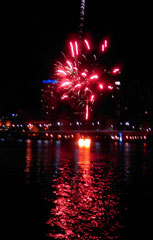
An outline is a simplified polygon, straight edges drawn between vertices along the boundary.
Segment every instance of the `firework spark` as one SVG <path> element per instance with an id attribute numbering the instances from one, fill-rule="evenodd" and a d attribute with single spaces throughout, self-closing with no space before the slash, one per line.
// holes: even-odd
<path id="1" fill-rule="evenodd" d="M 83 42 L 84 42 L 84 48 L 79 52 L 79 46 L 77 41 L 70 41 L 70 55 L 66 56 L 64 62 L 58 62 L 56 65 L 55 73 L 57 77 L 59 91 L 61 95 L 61 100 L 68 100 L 72 103 L 74 107 L 84 108 L 85 114 L 85 119 L 88 120 L 89 116 L 89 110 L 91 110 L 94 103 L 98 92 L 102 92 L 104 90 L 113 90 L 114 86 L 102 82 L 105 81 L 103 72 L 101 71 L 102 67 L 97 68 L 97 57 L 91 50 L 91 46 L 86 38 Z M 104 40 L 101 46 L 102 53 L 108 48 L 108 41 Z M 120 72 L 120 68 L 113 68 L 111 74 L 116 74 Z M 88 53 L 86 57 L 85 52 L 87 51 L 91 52 L 91 56 Z M 92 61 L 91 63 L 91 59 L 93 59 Z"/>
<path id="2" fill-rule="evenodd" d="M 89 115 L 88 102 L 87 100 L 86 106 L 85 117 L 86 121 L 87 119 L 88 121 Z"/>
<path id="3" fill-rule="evenodd" d="M 90 50 L 90 48 L 89 41 L 85 39 L 84 41 L 88 50 Z"/>

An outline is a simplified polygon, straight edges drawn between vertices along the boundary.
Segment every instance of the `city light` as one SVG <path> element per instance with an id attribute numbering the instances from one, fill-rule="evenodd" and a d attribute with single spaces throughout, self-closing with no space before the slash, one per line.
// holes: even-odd
<path id="1" fill-rule="evenodd" d="M 50 83 L 54 83 L 57 84 L 58 83 L 57 80 L 47 79 L 49 80 L 43 80 L 42 82 L 46 84 Z"/>
<path id="2" fill-rule="evenodd" d="M 78 144 L 80 148 L 81 147 L 89 148 L 91 144 L 91 139 L 87 138 L 83 139 L 81 138 L 78 140 Z"/>

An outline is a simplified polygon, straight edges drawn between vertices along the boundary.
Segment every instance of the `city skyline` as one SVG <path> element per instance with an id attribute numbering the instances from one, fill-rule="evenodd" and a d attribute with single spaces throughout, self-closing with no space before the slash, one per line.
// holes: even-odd
<path id="1" fill-rule="evenodd" d="M 72 34 L 77 33 L 79 29 L 80 7 L 79 1 L 75 1 L 72 7 L 68 0 L 64 3 L 59 2 L 53 4 L 47 8 L 46 6 L 28 9 L 24 9 L 15 10 L 7 9 L 7 21 L 3 24 L 1 44 L 1 91 L 0 104 L 1 114 L 12 111 L 25 112 L 39 116 L 41 112 L 40 105 L 42 80 L 49 79 L 49 75 L 52 71 L 53 65 L 63 49 L 68 39 Z M 109 36 L 111 40 L 111 48 L 108 57 L 108 62 L 121 62 L 124 66 L 124 84 L 127 89 L 127 93 L 128 97 L 136 92 L 139 84 L 140 93 L 144 91 L 144 86 L 148 86 L 149 92 L 152 78 L 151 65 L 149 58 L 152 49 L 151 42 L 151 16 L 149 10 L 149 6 L 143 9 L 141 6 L 137 9 L 117 5 L 110 7 L 106 4 L 101 5 L 98 1 L 94 3 L 87 1 L 85 14 L 85 32 L 89 33 L 91 37 L 99 41 L 105 36 Z M 6 19 L 6 14 L 4 10 L 2 18 Z M 147 11 L 149 16 L 144 16 Z"/>
<path id="2" fill-rule="evenodd" d="M 146 2 L 122 1 L 123 3 L 98 0 L 58 0 L 47 3 L 43 2 L 1 2 L 0 28 L 0 162 L 2 213 L 3 224 L 2 229 L 4 238 L 18 240 L 31 239 L 35 240 L 66 239 L 114 239 L 118 240 L 135 239 L 151 239 L 152 229 L 150 220 L 153 214 L 153 160 L 153 92 L 152 55 L 153 50 L 152 19 L 152 5 Z"/>

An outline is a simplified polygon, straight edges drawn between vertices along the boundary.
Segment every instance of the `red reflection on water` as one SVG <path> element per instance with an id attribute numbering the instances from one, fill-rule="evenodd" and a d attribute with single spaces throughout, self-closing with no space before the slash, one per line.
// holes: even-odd
<path id="1" fill-rule="evenodd" d="M 78 157 L 78 164 L 80 168 L 81 174 L 82 172 L 82 177 L 86 178 L 91 176 L 89 174 L 90 168 L 90 152 L 89 148 L 79 148 Z"/>
<path id="2" fill-rule="evenodd" d="M 30 173 L 30 169 L 32 165 L 32 142 L 29 138 L 27 141 L 26 156 L 25 168 L 24 172 L 28 173 L 27 174 L 27 180 L 29 177 Z"/>
<path id="3" fill-rule="evenodd" d="M 118 237 L 119 227 L 120 229 L 118 218 L 119 220 L 119 197 L 115 195 L 113 189 L 114 175 L 110 168 L 107 167 L 107 163 L 103 162 L 96 166 L 91 160 L 92 154 L 90 148 L 78 148 L 78 170 L 75 176 L 72 176 L 72 171 L 69 166 L 65 159 L 61 164 L 60 178 L 54 180 L 55 184 L 54 186 L 56 190 L 54 191 L 56 198 L 54 201 L 55 207 L 51 210 L 50 214 L 50 218 L 47 222 L 51 228 L 49 235 L 53 239 L 114 239 Z"/>

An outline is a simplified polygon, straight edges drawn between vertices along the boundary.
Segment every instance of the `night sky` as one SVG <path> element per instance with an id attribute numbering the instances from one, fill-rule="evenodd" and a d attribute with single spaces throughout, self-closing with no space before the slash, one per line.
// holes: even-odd
<path id="1" fill-rule="evenodd" d="M 40 95 L 41 83 L 43 79 L 48 79 L 50 71 L 52 72 L 53 64 L 60 56 L 60 52 L 65 48 L 66 42 L 72 34 L 78 32 L 79 28 L 80 8 L 80 0 L 66 1 L 51 1 L 50 5 L 39 5 L 31 6 L 30 4 L 18 6 L 12 5 L 2 7 L 0 17 L 0 32 L 1 30 L 0 44 L 0 115 L 15 112 L 37 115 L 38 117 L 40 113 Z M 122 63 L 124 67 L 124 83 L 127 88 L 127 95 L 129 91 L 129 96 L 136 91 L 137 82 L 139 82 L 143 92 L 144 87 L 152 86 L 152 63 L 150 59 L 152 56 L 152 20 L 151 3 L 145 6 L 143 2 L 134 7 L 128 0 L 128 3 L 112 5 L 108 3 L 102 4 L 103 1 L 93 0 L 86 0 L 85 32 L 90 33 L 95 44 L 99 44 L 101 40 L 108 36 L 111 40 L 111 44 L 108 55 L 111 64 Z"/>

